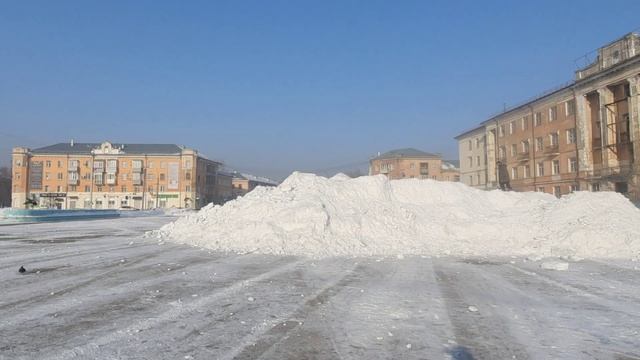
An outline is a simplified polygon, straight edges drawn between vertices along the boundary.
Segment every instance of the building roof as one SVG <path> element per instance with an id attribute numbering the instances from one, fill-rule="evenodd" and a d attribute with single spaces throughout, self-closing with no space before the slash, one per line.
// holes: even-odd
<path id="1" fill-rule="evenodd" d="M 391 159 L 404 158 L 438 158 L 441 156 L 438 154 L 428 153 L 412 148 L 404 148 L 402 149 L 398 149 L 392 150 L 377 156 L 372 159 L 373 160 Z"/>
<path id="2" fill-rule="evenodd" d="M 126 154 L 146 154 L 169 155 L 176 155 L 182 153 L 183 147 L 173 144 L 134 144 L 112 143 L 113 148 L 121 149 L 122 152 Z M 103 144 L 100 143 L 60 143 L 43 147 L 32 150 L 32 153 L 37 154 L 91 154 L 91 151 L 98 148 Z"/>
<path id="3" fill-rule="evenodd" d="M 266 184 L 277 186 L 278 184 L 276 181 L 265 177 L 256 176 L 249 174 L 237 172 L 233 172 L 233 178 L 235 179 L 239 179 L 251 181 Z"/>
<path id="4" fill-rule="evenodd" d="M 443 170 L 458 170 L 460 166 L 460 161 L 458 160 L 445 160 L 442 162 L 442 166 L 441 166 Z"/>
<path id="5" fill-rule="evenodd" d="M 473 134 L 482 130 L 481 132 L 484 132 L 485 125 L 480 125 L 470 129 L 469 129 L 458 135 L 453 138 L 457 140 L 458 140 L 468 135 Z"/>

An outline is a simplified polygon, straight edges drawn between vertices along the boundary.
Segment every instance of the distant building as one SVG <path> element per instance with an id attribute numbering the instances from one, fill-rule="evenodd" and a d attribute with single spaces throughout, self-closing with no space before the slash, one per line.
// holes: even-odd
<path id="1" fill-rule="evenodd" d="M 377 156 L 370 160 L 369 175 L 385 174 L 389 179 L 415 178 L 422 179 L 431 179 L 443 181 L 459 181 L 459 172 L 454 163 L 443 161 L 441 155 L 425 152 L 411 148 L 392 150 Z"/>
<path id="2" fill-rule="evenodd" d="M 487 188 L 487 158 L 485 146 L 486 144 L 485 126 L 479 126 L 455 137 L 458 141 L 460 181 L 474 187 L 483 188 Z"/>
<path id="3" fill-rule="evenodd" d="M 232 185 L 233 189 L 232 189 L 234 197 L 242 196 L 251 191 L 258 186 L 277 186 L 277 182 L 273 180 L 264 177 L 260 177 L 244 173 L 234 172 L 233 174 Z"/>
<path id="4" fill-rule="evenodd" d="M 514 190 L 547 192 L 558 196 L 578 190 L 600 191 L 609 190 L 625 194 L 634 200 L 640 199 L 640 167 L 636 161 L 640 155 L 640 102 L 638 98 L 640 91 L 640 34 L 630 33 L 598 49 L 595 61 L 576 72 L 574 81 L 507 110 L 488 119 L 475 128 L 458 135 L 455 139 L 459 142 L 461 170 L 461 180 L 467 185 L 491 188 L 498 187 L 498 168 L 502 168 Z"/>
<path id="5" fill-rule="evenodd" d="M 108 142 L 98 143 L 76 143 L 72 141 L 31 150 L 23 147 L 13 148 L 13 169 L 12 207 L 23 208 L 29 205 L 66 209 L 106 209 L 129 208 L 141 209 L 160 208 L 199 208 L 211 202 L 221 202 L 218 169 L 221 163 L 207 159 L 194 150 L 173 144 L 117 144 Z"/>

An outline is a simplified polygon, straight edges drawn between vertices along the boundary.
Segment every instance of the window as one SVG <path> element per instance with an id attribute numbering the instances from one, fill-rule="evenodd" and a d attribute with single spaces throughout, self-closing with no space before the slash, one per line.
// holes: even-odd
<path id="1" fill-rule="evenodd" d="M 472 142 L 470 139 L 468 142 L 468 150 L 472 150 Z"/>
<path id="2" fill-rule="evenodd" d="M 15 173 L 14 178 L 18 180 L 20 180 L 21 176 L 21 174 L 19 173 Z"/>
<path id="3" fill-rule="evenodd" d="M 147 176 L 147 180 L 155 180 L 155 175 L 150 173 L 148 173 Z"/>
<path id="4" fill-rule="evenodd" d="M 103 174 L 101 173 L 95 173 L 94 176 L 94 181 L 96 185 L 102 185 L 103 183 Z"/>
<path id="5" fill-rule="evenodd" d="M 577 172 L 577 159 L 574 157 L 568 159 L 568 164 L 569 172 Z"/>
<path id="6" fill-rule="evenodd" d="M 109 186 L 109 192 L 114 192 L 115 191 L 115 187 L 113 186 Z"/>
<path id="7" fill-rule="evenodd" d="M 521 119 L 521 128 L 523 131 L 528 129 L 528 123 L 529 119 L 528 116 L 526 116 Z"/>
<path id="8" fill-rule="evenodd" d="M 138 170 L 142 169 L 142 160 L 133 160 L 132 163 L 132 167 L 134 170 Z"/>
<path id="9" fill-rule="evenodd" d="M 536 137 L 536 151 L 542 151 L 543 149 L 544 144 L 543 139 L 542 137 L 538 137 L 537 139 Z"/>
<path id="10" fill-rule="evenodd" d="M 185 180 L 191 180 L 191 174 L 190 172 L 186 172 L 185 175 Z M 389 170 L 392 170 L 392 166 L 391 169 Z"/>
<path id="11" fill-rule="evenodd" d="M 165 179 L 165 174 L 163 173 L 160 174 L 160 179 L 158 180 L 164 181 Z"/>
<path id="12" fill-rule="evenodd" d="M 558 139 L 559 137 L 557 132 L 553 133 L 552 132 L 549 136 L 550 140 L 550 146 L 552 146 L 553 147 L 558 146 Z"/>
<path id="13" fill-rule="evenodd" d="M 153 161 L 149 161 L 148 164 L 148 168 L 152 168 L 154 167 L 154 163 Z"/>
<path id="14" fill-rule="evenodd" d="M 538 163 L 537 164 L 537 176 L 544 176 L 544 162 L 540 162 Z"/>
<path id="15" fill-rule="evenodd" d="M 61 161 L 57 161 L 57 167 L 60 168 L 62 167 L 62 162 Z"/>
<path id="16" fill-rule="evenodd" d="M 512 121 L 509 125 L 509 134 L 512 135 L 515 133 L 516 126 L 516 122 L 514 121 Z"/>
<path id="17" fill-rule="evenodd" d="M 191 169 L 192 165 L 192 164 L 191 160 L 186 160 L 185 163 L 185 168 L 187 169 Z"/>
<path id="18" fill-rule="evenodd" d="M 46 167 L 49 168 L 51 167 L 51 161 L 46 161 Z"/>
<path id="19" fill-rule="evenodd" d="M 560 173 L 560 169 L 559 160 L 553 160 L 552 163 L 552 174 L 555 175 L 559 174 Z"/>
<path id="20" fill-rule="evenodd" d="M 511 170 L 511 179 L 516 179 L 518 178 L 518 174 L 517 167 L 512 167 Z"/>
<path id="21" fill-rule="evenodd" d="M 77 169 L 79 165 L 79 161 L 77 160 L 69 160 L 69 167 L 71 170 L 75 170 Z"/>
<path id="22" fill-rule="evenodd" d="M 549 122 L 555 121 L 557 118 L 557 108 L 558 107 L 554 106 L 550 108 L 549 109 Z"/>
<path id="23" fill-rule="evenodd" d="M 148 188 L 148 192 L 152 193 L 154 189 L 153 186 L 149 186 Z"/>
<path id="24" fill-rule="evenodd" d="M 561 192 L 561 187 L 559 186 L 554 186 L 553 189 L 553 193 L 556 197 L 560 197 L 562 195 Z"/>
<path id="25" fill-rule="evenodd" d="M 469 185 L 473 185 L 473 176 L 471 175 L 469 175 Z"/>
<path id="26" fill-rule="evenodd" d="M 469 167 L 472 167 L 473 165 L 473 159 L 470 155 L 468 158 Z"/>
<path id="27" fill-rule="evenodd" d="M 538 187 L 537 190 L 537 192 L 545 192 L 545 188 L 543 187 Z"/>
<path id="28" fill-rule="evenodd" d="M 478 138 L 475 139 L 476 147 L 476 148 L 480 148 L 480 139 Z"/>
<path id="29" fill-rule="evenodd" d="M 529 152 L 529 140 L 525 140 L 521 142 L 522 151 L 524 154 L 528 154 Z"/>
<path id="30" fill-rule="evenodd" d="M 102 190 L 102 186 L 97 186 L 96 190 L 98 191 L 96 192 L 102 192 L 103 188 Z"/>
<path id="31" fill-rule="evenodd" d="M 504 146 L 500 146 L 499 149 L 499 160 L 504 160 L 506 156 L 506 150 Z"/>
<path id="32" fill-rule="evenodd" d="M 477 166 L 480 166 L 481 164 L 481 160 L 480 156 L 476 156 L 476 162 Z"/>
<path id="33" fill-rule="evenodd" d="M 55 191 L 60 192 L 62 191 L 62 188 L 59 184 L 57 187 L 57 190 Z"/>
<path id="34" fill-rule="evenodd" d="M 420 164 L 420 174 L 423 175 L 428 175 L 429 173 L 429 164 L 425 162 L 421 163 Z"/>
<path id="35" fill-rule="evenodd" d="M 415 167 L 415 163 L 410 163 L 410 169 L 414 169 Z"/>
<path id="36" fill-rule="evenodd" d="M 21 160 L 16 160 L 15 163 L 17 167 L 23 166 L 22 165 L 22 164 Z"/>
<path id="37" fill-rule="evenodd" d="M 127 173 L 123 173 L 121 176 L 121 177 L 123 181 L 127 181 L 128 176 Z"/>
<path id="38" fill-rule="evenodd" d="M 185 187 L 185 191 L 187 192 L 191 192 L 191 187 L 192 186 L 188 185 Z M 239 184 L 238 187 L 240 189 L 242 189 L 242 184 Z"/>
<path id="39" fill-rule="evenodd" d="M 593 183 L 591 186 L 591 190 L 594 192 L 596 192 L 600 191 L 600 187 L 599 183 Z"/>
<path id="40" fill-rule="evenodd" d="M 579 185 L 570 185 L 570 192 L 573 192 L 571 193 L 578 191 L 579 191 Z"/>
<path id="41" fill-rule="evenodd" d="M 514 157 L 517 155 L 517 146 L 516 144 L 512 144 L 511 147 L 511 156 Z"/>
<path id="42" fill-rule="evenodd" d="M 59 172 L 61 173 L 57 173 L 57 179 L 59 180 L 63 180 L 63 173 Z"/>
<path id="43" fill-rule="evenodd" d="M 75 185 L 70 185 L 69 187 L 69 191 L 74 192 L 78 191 L 77 190 L 77 186 Z"/>
<path id="44" fill-rule="evenodd" d="M 570 116 L 575 114 L 575 101 L 576 100 L 572 99 L 566 102 L 565 103 L 565 112 L 566 116 Z"/>
<path id="45" fill-rule="evenodd" d="M 134 192 L 140 192 L 140 187 L 138 186 L 134 186 Z"/>
<path id="46" fill-rule="evenodd" d="M 505 132 L 505 129 L 504 125 L 500 125 L 498 129 L 499 137 L 503 137 Z"/>
<path id="47" fill-rule="evenodd" d="M 47 192 L 49 191 L 49 186 L 47 185 L 44 186 L 44 191 Z"/>
<path id="48" fill-rule="evenodd" d="M 127 190 L 126 186 L 122 185 L 124 186 L 121 186 L 121 192 L 127 192 Z"/>
<path id="49" fill-rule="evenodd" d="M 536 112 L 534 115 L 534 126 L 537 126 L 535 127 L 542 125 L 542 113 L 540 112 Z"/>
<path id="50" fill-rule="evenodd" d="M 529 165 L 526 165 L 522 168 L 524 168 L 523 177 L 523 178 L 527 178 L 531 177 L 530 170 L 530 169 Z"/>
<path id="51" fill-rule="evenodd" d="M 128 166 L 128 162 L 123 160 L 120 161 L 120 166 L 123 168 L 127 168 Z"/>
<path id="52" fill-rule="evenodd" d="M 567 143 L 568 144 L 575 144 L 576 142 L 576 130 L 575 128 L 571 128 L 566 131 Z"/>
<path id="53" fill-rule="evenodd" d="M 84 190 L 84 192 L 89 192 L 91 191 L 91 187 L 89 185 L 85 185 Z"/>
<path id="54" fill-rule="evenodd" d="M 165 190 L 164 185 L 160 185 L 159 187 L 159 191 L 162 192 L 166 191 Z"/>

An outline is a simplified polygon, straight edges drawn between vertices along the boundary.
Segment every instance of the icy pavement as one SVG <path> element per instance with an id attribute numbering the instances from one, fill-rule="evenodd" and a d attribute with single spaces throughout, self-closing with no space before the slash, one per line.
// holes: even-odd
<path id="1" fill-rule="evenodd" d="M 0 359 L 357 359 L 640 359 L 640 262 L 585 260 L 571 263 L 566 271 L 541 269 L 541 261 L 505 258 L 480 259 L 407 257 L 399 258 L 331 258 L 319 260 L 261 255 L 227 255 L 175 244 L 158 244 L 155 240 L 139 237 L 144 231 L 157 228 L 172 219 L 164 216 L 0 227 Z M 21 265 L 28 271 L 18 274 Z"/>

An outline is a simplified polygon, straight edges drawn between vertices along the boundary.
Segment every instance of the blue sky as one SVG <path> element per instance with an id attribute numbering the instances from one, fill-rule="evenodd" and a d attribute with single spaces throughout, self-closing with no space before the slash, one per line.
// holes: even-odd
<path id="1" fill-rule="evenodd" d="M 492 113 L 571 79 L 578 57 L 639 27 L 640 1 L 544 1 L 532 2 L 492 1 L 273 1 L 40 1 L 1 1 L 0 25 L 0 163 L 8 163 L 10 148 L 15 145 L 40 146 L 74 139 L 78 142 L 93 141 L 178 143 L 193 147 L 210 157 L 258 174 L 281 177 L 293 170 L 317 170 L 366 161 L 375 152 L 410 146 L 457 159 L 457 145 L 453 136 L 487 118 Z"/>

